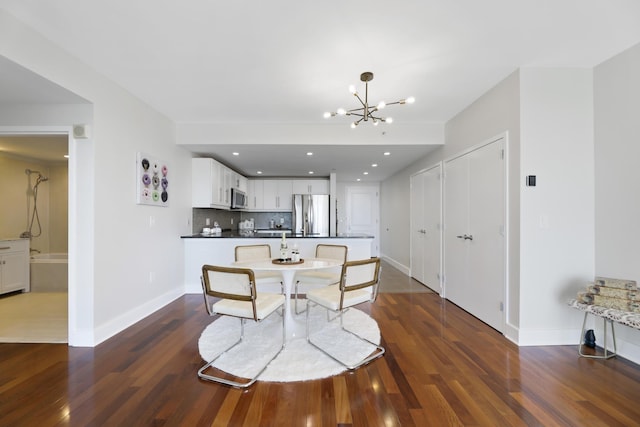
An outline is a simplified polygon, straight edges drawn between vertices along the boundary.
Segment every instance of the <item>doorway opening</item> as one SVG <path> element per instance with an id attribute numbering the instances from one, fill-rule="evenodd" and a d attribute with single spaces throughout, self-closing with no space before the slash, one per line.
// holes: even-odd
<path id="1" fill-rule="evenodd" d="M 4 202 L 0 208 L 0 216 L 6 220 L 0 221 L 0 236 L 28 240 L 29 245 L 29 287 L 23 291 L 8 293 L 0 296 L 0 313 L 0 342 L 45 342 L 68 343 L 69 320 L 68 276 L 69 220 L 69 136 L 67 132 L 15 132 L 7 133 L 0 130 L 0 181 Z"/>

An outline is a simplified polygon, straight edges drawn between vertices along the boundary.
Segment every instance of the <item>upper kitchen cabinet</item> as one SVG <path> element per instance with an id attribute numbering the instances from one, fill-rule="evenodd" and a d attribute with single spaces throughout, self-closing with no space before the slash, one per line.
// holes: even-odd
<path id="1" fill-rule="evenodd" d="M 209 158 L 192 158 L 192 207 L 205 208 L 209 208 L 230 209 L 231 201 L 231 189 L 236 183 L 241 181 L 236 172 L 213 159 Z"/>
<path id="2" fill-rule="evenodd" d="M 303 180 L 299 180 L 297 179 L 292 181 L 293 194 L 329 194 L 329 180 L 323 179 Z"/>
<path id="3" fill-rule="evenodd" d="M 264 200 L 263 209 L 267 211 L 282 212 L 291 212 L 292 208 L 292 197 L 293 191 L 292 184 L 292 180 L 278 179 L 280 180 L 263 180 L 264 189 L 263 190 Z"/>
<path id="4" fill-rule="evenodd" d="M 235 172 L 233 172 L 232 186 L 237 189 L 246 193 L 248 192 L 248 179 L 245 177 Z"/>
<path id="5" fill-rule="evenodd" d="M 264 180 L 260 180 L 250 179 L 247 184 L 247 199 L 248 201 L 246 210 L 257 211 L 264 209 Z"/>

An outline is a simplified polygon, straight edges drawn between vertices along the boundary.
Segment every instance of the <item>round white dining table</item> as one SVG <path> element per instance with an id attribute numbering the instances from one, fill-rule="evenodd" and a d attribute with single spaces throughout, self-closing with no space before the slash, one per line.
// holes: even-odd
<path id="1" fill-rule="evenodd" d="M 287 341 L 297 338 L 305 336 L 305 326 L 303 321 L 294 317 L 291 308 L 291 291 L 293 287 L 296 272 L 304 270 L 309 270 L 326 269 L 338 267 L 342 265 L 341 261 L 332 259 L 314 258 L 307 258 L 301 263 L 275 263 L 270 259 L 235 262 L 233 266 L 247 268 L 257 271 L 277 271 L 281 273 L 283 281 L 286 300 L 284 313 L 285 319 L 285 334 Z"/>

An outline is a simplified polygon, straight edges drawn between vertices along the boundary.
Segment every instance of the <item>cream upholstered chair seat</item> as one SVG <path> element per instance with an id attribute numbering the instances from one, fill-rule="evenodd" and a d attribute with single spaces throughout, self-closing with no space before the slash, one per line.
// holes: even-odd
<path id="1" fill-rule="evenodd" d="M 310 298 L 313 298 L 313 301 L 332 311 L 340 311 L 340 284 L 325 287 L 310 291 Z M 344 293 L 344 299 L 342 303 L 344 307 L 349 307 L 366 302 L 371 301 L 372 297 L 371 289 L 359 289 Z"/>
<path id="2" fill-rule="evenodd" d="M 355 369 L 380 357 L 385 353 L 385 348 L 345 328 L 343 324 L 343 313 L 351 307 L 367 302 L 374 302 L 377 297 L 380 271 L 380 258 L 374 258 L 362 260 L 348 261 L 343 264 L 341 278 L 339 284 L 308 291 L 307 296 L 306 336 L 309 343 L 350 370 Z M 310 329 L 309 314 L 312 306 L 321 306 L 331 311 L 338 313 L 338 316 L 330 321 L 339 319 L 342 330 L 376 347 L 371 354 L 355 364 L 347 364 L 333 356 L 330 348 L 325 348 L 313 342 Z"/>
<path id="3" fill-rule="evenodd" d="M 251 245 L 235 246 L 235 261 L 238 262 L 246 261 L 269 260 L 271 259 L 271 247 L 267 244 L 260 244 L 256 245 Z M 280 292 L 282 293 L 282 275 L 278 272 L 262 271 L 254 272 L 256 282 L 256 286 L 261 289 L 270 289 L 276 286 L 280 288 Z"/>
<path id="4" fill-rule="evenodd" d="M 205 304 L 209 316 L 219 315 L 240 318 L 240 337 L 234 344 L 220 353 L 198 370 L 199 378 L 240 388 L 246 388 L 255 382 L 260 375 L 282 350 L 285 344 L 284 314 L 282 318 L 282 345 L 275 355 L 271 357 L 255 376 L 247 381 L 237 381 L 207 373 L 219 357 L 244 341 L 244 325 L 247 320 L 252 320 L 258 322 L 270 316 L 280 308 L 284 310 L 285 296 L 280 294 L 266 293 L 257 293 L 256 288 L 256 282 L 254 273 L 251 269 L 203 265 L 201 279 Z"/>
<path id="5" fill-rule="evenodd" d="M 341 276 L 341 268 L 338 267 L 334 270 L 315 270 L 302 272 L 296 275 L 296 280 L 294 292 L 295 298 L 295 309 L 296 315 L 303 311 L 298 311 L 298 298 L 299 288 L 308 289 L 319 288 L 328 286 L 339 283 Z M 337 260 L 342 263 L 346 262 L 348 249 L 347 246 L 341 245 L 318 244 L 316 247 L 315 256 L 317 258 Z"/>

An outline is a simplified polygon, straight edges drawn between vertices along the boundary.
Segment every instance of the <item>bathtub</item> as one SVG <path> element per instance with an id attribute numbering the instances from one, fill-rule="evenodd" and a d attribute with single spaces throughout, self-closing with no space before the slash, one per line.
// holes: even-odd
<path id="1" fill-rule="evenodd" d="M 30 284 L 31 292 L 67 292 L 68 288 L 68 254 L 64 253 L 46 253 L 42 254 L 35 254 L 31 256 L 30 263 Z"/>

